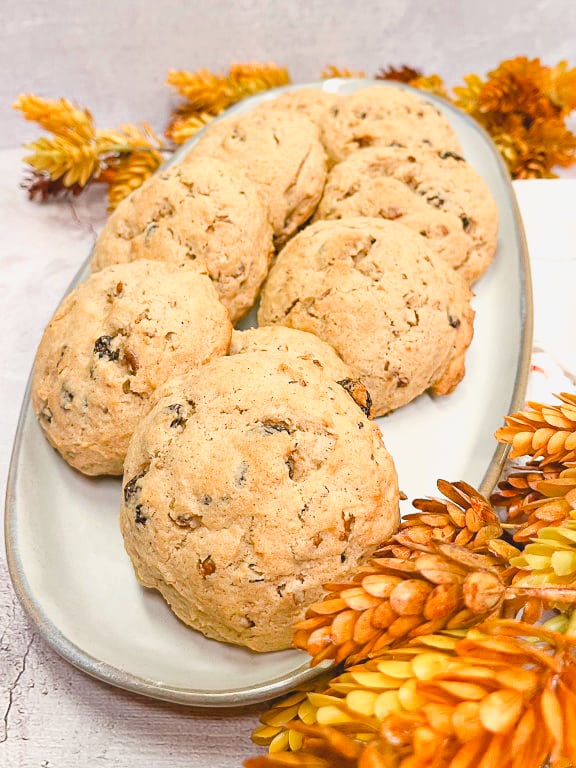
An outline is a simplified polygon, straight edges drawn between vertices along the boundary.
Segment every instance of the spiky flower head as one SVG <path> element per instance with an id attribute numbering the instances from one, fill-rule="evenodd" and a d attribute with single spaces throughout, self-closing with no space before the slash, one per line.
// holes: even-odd
<path id="1" fill-rule="evenodd" d="M 576 101 L 576 69 L 569 70 L 566 61 L 553 68 L 543 65 L 540 60 L 519 57 L 504 61 L 484 78 L 474 74 L 464 77 L 464 85 L 454 88 L 455 104 L 476 119 L 489 132 L 507 164 L 514 178 L 555 177 L 554 166 L 570 166 L 576 158 L 576 139 L 565 123 L 565 118 L 574 108 Z"/>
<path id="2" fill-rule="evenodd" d="M 538 595 L 548 604 L 567 612 L 572 612 L 576 603 L 576 511 L 572 511 L 567 519 L 557 526 L 541 528 L 538 533 L 524 549 L 522 553 L 510 559 L 511 565 L 520 570 L 513 579 L 513 588 L 520 590 L 523 594 Z"/>
<path id="3" fill-rule="evenodd" d="M 350 669 L 332 682 L 329 694 L 309 693 L 309 701 L 315 709 L 315 723 L 309 713 L 307 725 L 294 718 L 289 728 L 302 734 L 302 743 L 292 755 L 278 753 L 247 761 L 246 768 L 268 768 L 280 766 L 367 768 L 539 768 L 548 757 L 553 765 L 566 766 L 576 759 L 576 738 L 571 725 L 576 714 L 576 657 L 573 638 L 538 627 L 501 620 L 468 632 L 464 639 L 447 638 L 426 648 L 421 639 Z"/>
<path id="4" fill-rule="evenodd" d="M 367 75 L 365 71 L 356 71 L 333 65 L 327 65 L 322 71 L 321 75 L 322 79 L 341 78 L 366 78 Z"/>
<path id="5" fill-rule="evenodd" d="M 560 525 L 564 520 L 568 519 L 576 508 L 576 466 L 561 470 L 558 465 L 547 465 L 540 470 L 530 467 L 524 472 L 513 473 L 507 480 L 500 484 L 500 491 L 493 496 L 493 504 L 502 506 L 508 511 L 508 520 L 517 526 L 513 538 L 518 542 L 527 542 L 543 528 Z"/>
<path id="6" fill-rule="evenodd" d="M 65 99 L 50 100 L 31 95 L 21 94 L 12 106 L 22 112 L 26 119 L 33 121 L 52 134 L 25 145 L 30 152 L 24 159 L 32 168 L 32 172 L 24 185 L 28 190 L 30 197 L 46 198 L 68 192 L 77 196 L 91 182 L 109 184 L 109 200 L 111 209 L 157 169 L 163 161 L 164 144 L 148 124 L 139 127 L 129 124 L 122 125 L 118 130 L 98 130 L 89 111 L 75 106 Z"/>
<path id="7" fill-rule="evenodd" d="M 500 442 L 511 445 L 510 457 L 529 456 L 535 459 L 542 458 L 542 467 L 550 464 L 561 463 L 565 465 L 576 461 L 576 395 L 562 393 L 556 396 L 560 403 L 559 405 L 544 405 L 530 401 L 526 410 L 505 417 L 506 426 L 498 429 L 495 435 Z"/>
<path id="8" fill-rule="evenodd" d="M 499 538 L 502 530 L 497 516 L 487 500 L 465 483 L 450 484 L 440 480 L 439 487 L 447 498 L 415 501 L 418 513 L 408 516 L 390 542 L 376 552 L 368 565 L 360 569 L 350 582 L 324 585 L 328 593 L 323 600 L 310 606 L 304 619 L 295 625 L 294 644 L 313 655 L 313 665 L 325 660 L 355 662 L 412 638 L 446 629 L 458 629 L 473 626 L 493 615 L 505 615 L 522 607 L 515 601 L 508 605 L 505 589 L 514 575 L 508 559 L 519 552 Z"/>
<path id="9" fill-rule="evenodd" d="M 170 70 L 166 82 L 175 88 L 186 100 L 188 107 L 195 112 L 215 115 L 244 98 L 259 92 L 290 83 L 290 76 L 286 69 L 271 63 L 249 63 L 245 64 L 233 64 L 227 74 L 216 74 L 204 68 L 196 71 Z"/>

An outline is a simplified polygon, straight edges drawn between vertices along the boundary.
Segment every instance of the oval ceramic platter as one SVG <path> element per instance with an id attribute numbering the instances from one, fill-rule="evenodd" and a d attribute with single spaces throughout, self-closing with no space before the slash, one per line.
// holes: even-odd
<path id="1" fill-rule="evenodd" d="M 89 674 L 127 690 L 156 698 L 197 706 L 232 706 L 265 700 L 286 691 L 317 673 L 308 668 L 308 657 L 297 650 L 262 654 L 207 639 L 180 623 L 157 593 L 141 588 L 136 581 L 118 527 L 120 479 L 89 479 L 70 469 L 45 441 L 32 412 L 28 392 L 25 398 L 15 442 L 9 478 L 6 513 L 6 537 L 9 568 L 17 594 L 44 639 L 66 659 Z M 443 398 L 423 397 L 381 421 L 384 440 L 396 463 L 401 487 L 409 497 L 434 495 L 436 478 L 464 479 L 488 493 L 497 480 L 506 452 L 495 444 L 492 433 L 501 424 L 503 415 L 522 406 L 530 358 L 532 322 L 529 268 L 521 221 L 506 169 L 488 136 L 467 116 L 440 99 L 425 96 L 447 115 L 462 145 L 466 158 L 484 177 L 496 199 L 500 216 L 499 246 L 495 262 L 475 288 L 475 336 L 467 357 L 467 375 L 454 394 Z M 332 80 L 312 86 L 343 94 L 371 84 L 362 80 Z M 279 89 L 244 101 L 229 112 L 242 113 L 288 89 Z M 176 163 L 190 147 L 189 143 L 176 154 Z M 73 284 L 88 275 L 86 264 Z"/>

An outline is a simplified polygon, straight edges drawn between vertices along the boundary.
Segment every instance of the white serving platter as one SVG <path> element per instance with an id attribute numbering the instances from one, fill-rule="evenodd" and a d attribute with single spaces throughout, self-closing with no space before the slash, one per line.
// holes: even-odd
<path id="1" fill-rule="evenodd" d="M 138 586 L 118 528 L 120 479 L 84 477 L 67 466 L 46 442 L 32 412 L 28 388 L 20 417 L 9 474 L 5 518 L 8 565 L 17 595 L 48 645 L 77 667 L 113 685 L 151 697 L 190 705 L 212 707 L 236 706 L 266 700 L 284 692 L 314 676 L 305 653 L 294 651 L 260 654 L 207 639 L 178 621 L 158 594 Z M 475 287 L 475 336 L 467 356 L 467 375 L 454 393 L 444 398 L 423 397 L 380 421 L 384 440 L 395 461 L 401 486 L 410 499 L 436 493 L 436 479 L 466 480 L 488 494 L 498 479 L 507 451 L 492 438 L 504 415 L 522 407 L 529 367 L 532 336 L 532 301 L 528 258 L 520 215 L 506 168 L 487 134 L 469 117 L 441 99 L 426 95 L 449 119 L 461 143 L 465 157 L 483 175 L 499 206 L 500 222 L 498 253 L 489 271 Z M 262 101 L 297 87 L 315 87 L 342 94 L 364 87 L 373 81 L 339 79 L 270 91 L 242 102 L 226 114 L 246 112 Z M 197 137 L 178 151 L 171 162 L 178 162 Z M 87 261 L 70 288 L 88 275 Z"/>

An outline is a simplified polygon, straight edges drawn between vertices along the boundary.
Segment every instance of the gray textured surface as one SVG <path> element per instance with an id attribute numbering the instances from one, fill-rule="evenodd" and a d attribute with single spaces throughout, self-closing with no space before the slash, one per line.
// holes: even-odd
<path id="1" fill-rule="evenodd" d="M 485 72 L 507 57 L 519 54 L 542 57 L 551 63 L 574 56 L 573 42 L 576 31 L 576 3 L 572 0 L 474 0 L 425 2 L 421 0 L 367 0 L 363 2 L 308 0 L 235 0 L 95 0 L 86 3 L 75 0 L 1 0 L 2 26 L 0 37 L 0 146 L 11 146 L 38 133 L 6 108 L 20 91 L 33 92 L 49 97 L 66 96 L 92 109 L 100 126 L 109 127 L 124 121 L 148 121 L 162 130 L 175 97 L 163 84 L 169 68 L 211 68 L 220 70 L 233 61 L 272 60 L 289 67 L 295 80 L 317 79 L 324 64 L 335 64 L 374 73 L 382 66 L 406 63 L 440 73 L 453 83 L 469 72 Z"/>

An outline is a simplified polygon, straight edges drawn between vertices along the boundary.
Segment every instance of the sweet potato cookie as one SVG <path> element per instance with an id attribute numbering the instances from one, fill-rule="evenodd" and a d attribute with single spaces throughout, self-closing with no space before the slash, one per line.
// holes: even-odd
<path id="1" fill-rule="evenodd" d="M 276 323 L 312 332 L 329 343 L 365 384 L 371 396 L 375 415 L 382 415 L 407 403 L 428 389 L 437 394 L 446 394 L 454 388 L 464 375 L 464 355 L 472 337 L 473 312 L 470 306 L 471 292 L 463 278 L 432 252 L 423 239 L 403 225 L 374 218 L 353 218 L 318 222 L 299 233 L 279 254 L 263 290 L 258 319 L 261 324 Z"/>
<path id="2" fill-rule="evenodd" d="M 170 375 L 180 373 L 227 352 L 232 330 L 228 315 L 208 277 L 190 268 L 141 260 L 133 263 L 111 266 L 93 275 L 64 299 L 44 333 L 36 357 L 32 386 L 32 404 L 46 437 L 70 465 L 88 475 L 121 474 L 128 442 L 136 425 L 149 408 L 149 397 Z"/>
<path id="3" fill-rule="evenodd" d="M 313 213 L 320 199 L 326 176 L 326 157 L 319 139 L 318 128 L 304 115 L 284 110 L 254 111 L 239 117 L 230 117 L 211 126 L 193 148 L 184 162 L 192 162 L 197 155 L 214 156 L 238 163 L 252 181 L 256 183 L 268 207 L 276 239 L 281 243 L 293 234 Z"/>
<path id="4" fill-rule="evenodd" d="M 375 85 L 354 92 L 345 96 L 328 110 L 322 129 L 322 140 L 331 162 L 340 162 L 353 152 L 365 147 L 398 145 L 405 146 L 426 146 L 440 150 L 460 152 L 460 146 L 455 134 L 448 121 L 436 106 L 408 90 L 391 86 Z"/>
<path id="5" fill-rule="evenodd" d="M 276 98 L 263 101 L 255 110 L 259 112 L 264 112 L 272 110 L 285 110 L 302 114 L 307 117 L 318 126 L 322 126 L 327 110 L 339 103 L 342 97 L 336 94 L 327 92 L 316 88 L 300 88 L 284 93 Z"/>
<path id="6" fill-rule="evenodd" d="M 94 270 L 113 264 L 144 258 L 176 264 L 194 264 L 201 271 L 207 271 L 215 286 L 220 299 L 230 312 L 233 322 L 245 314 L 253 304 L 267 272 L 273 252 L 272 231 L 266 207 L 260 198 L 255 185 L 238 168 L 223 160 L 198 156 L 184 165 L 173 167 L 154 176 L 122 202 L 110 217 L 96 243 L 92 266 Z"/>
<path id="7" fill-rule="evenodd" d="M 394 531 L 398 523 L 398 494 L 396 473 L 377 426 L 368 420 L 343 388 L 331 380 L 311 362 L 291 360 L 281 353 L 255 352 L 220 358 L 163 385 L 160 399 L 138 427 L 132 439 L 125 464 L 121 526 L 127 550 L 142 585 L 159 590 L 181 620 L 210 637 L 264 652 L 286 648 L 291 645 L 292 625 L 321 594 L 324 582 L 346 579 L 375 546 Z"/>
<path id="8" fill-rule="evenodd" d="M 304 360 L 312 362 L 330 378 L 335 381 L 354 379 L 354 371 L 341 359 L 330 345 L 311 333 L 279 325 L 271 325 L 254 328 L 243 331 L 233 331 L 229 354 L 236 354 L 259 351 L 266 352 L 278 352 Z"/>
<path id="9" fill-rule="evenodd" d="M 457 153 L 414 148 L 376 147 L 358 151 L 331 169 L 322 199 L 315 215 L 315 220 L 343 218 L 353 216 L 372 216 L 397 221 L 409 227 L 425 237 L 431 249 L 461 273 L 469 282 L 473 282 L 486 271 L 496 252 L 498 228 L 498 209 L 490 191 L 483 178 Z"/>

